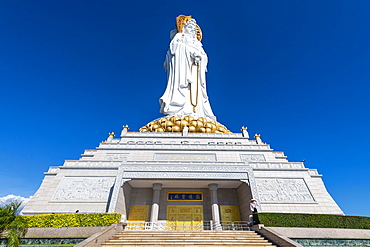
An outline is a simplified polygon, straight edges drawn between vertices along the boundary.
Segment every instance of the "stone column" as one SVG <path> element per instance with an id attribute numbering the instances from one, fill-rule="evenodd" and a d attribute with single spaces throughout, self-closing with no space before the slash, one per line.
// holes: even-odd
<path id="1" fill-rule="evenodd" d="M 156 222 L 158 221 L 159 207 L 160 191 L 162 187 L 162 184 L 160 183 L 154 183 L 153 186 L 153 195 L 151 211 L 151 215 L 150 222 Z"/>
<path id="2" fill-rule="evenodd" d="M 120 213 L 121 213 L 121 222 L 127 222 L 128 217 L 127 212 L 126 197 L 128 197 L 131 195 L 126 195 L 124 187 L 126 182 L 130 181 L 132 179 L 123 179 L 122 185 L 120 191 L 120 195 L 122 196 L 118 198 L 118 201 L 121 202 L 120 205 L 116 205 L 118 206 L 120 206 L 116 208 L 121 210 L 116 211 Z M 130 186 L 129 184 L 128 186 Z"/>
<path id="3" fill-rule="evenodd" d="M 119 195 L 121 187 L 122 187 L 124 182 L 128 181 L 130 180 L 123 180 L 124 168 L 124 167 L 122 164 L 118 169 L 118 170 L 115 181 L 113 185 L 113 189 L 110 200 L 108 208 L 108 212 L 111 213 L 111 212 L 115 212 L 117 206 L 118 200 Z"/>
<path id="4" fill-rule="evenodd" d="M 208 186 L 210 191 L 211 197 L 211 205 L 212 215 L 212 219 L 215 225 L 215 230 L 221 230 L 220 219 L 220 215 L 218 202 L 218 198 L 217 194 L 218 184 L 214 184 L 209 184 Z"/>
<path id="5" fill-rule="evenodd" d="M 244 182 L 248 185 L 249 185 L 251 192 L 251 200 L 252 198 L 255 199 L 258 203 L 257 208 L 258 212 L 262 212 L 261 203 L 258 192 L 257 184 L 256 184 L 253 172 L 254 171 L 250 168 L 248 172 L 248 180 L 241 180 L 239 181 Z"/>

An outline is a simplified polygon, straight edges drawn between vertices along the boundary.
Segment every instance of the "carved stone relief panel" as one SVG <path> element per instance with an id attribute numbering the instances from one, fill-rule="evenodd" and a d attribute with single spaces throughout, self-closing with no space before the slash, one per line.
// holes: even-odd
<path id="1" fill-rule="evenodd" d="M 250 167 L 241 166 L 237 166 L 205 165 L 200 166 L 198 165 L 185 165 L 181 164 L 179 165 L 154 165 L 156 166 L 150 165 L 125 165 L 124 169 L 126 172 L 131 171 L 129 172 L 136 171 L 153 172 L 153 171 L 162 173 L 165 172 L 201 172 L 226 172 L 224 173 L 233 172 L 246 172 L 250 171 Z"/>
<path id="2" fill-rule="evenodd" d="M 314 199 L 303 178 L 266 178 L 264 179 L 260 178 L 256 179 L 258 190 L 259 195 L 261 203 L 283 203 L 306 202 L 314 202 Z"/>
<path id="3" fill-rule="evenodd" d="M 107 202 L 111 188 L 113 185 L 115 178 L 113 177 L 65 177 L 60 183 L 58 188 L 53 196 L 52 201 L 85 202 Z"/>
<path id="4" fill-rule="evenodd" d="M 252 168 L 257 169 L 305 169 L 305 168 L 302 162 L 260 162 L 255 162 L 250 164 Z"/>
<path id="5" fill-rule="evenodd" d="M 156 153 L 155 156 L 155 160 L 162 161 L 168 160 L 175 161 L 188 161 L 195 162 L 212 161 L 216 161 L 216 154 L 199 154 L 195 153 L 191 154 L 177 153 L 176 154 L 172 153 Z"/>
<path id="6" fill-rule="evenodd" d="M 247 173 L 198 173 L 194 172 L 188 173 L 168 172 L 164 173 L 162 172 L 124 172 L 124 178 L 130 178 L 128 179 L 135 178 L 152 178 L 169 179 L 167 178 L 176 179 L 248 179 L 248 177 Z"/>
<path id="7" fill-rule="evenodd" d="M 127 160 L 128 154 L 116 153 L 107 153 L 104 158 L 105 161 L 122 161 L 126 162 Z"/>
<path id="8" fill-rule="evenodd" d="M 103 168 L 110 167 L 108 168 L 119 167 L 122 163 L 126 163 L 126 159 L 123 159 L 125 160 L 119 162 L 111 161 L 70 161 L 66 161 L 64 165 L 62 166 L 69 167 L 74 167 L 93 168 Z"/>
<path id="9" fill-rule="evenodd" d="M 266 161 L 264 155 L 262 154 L 241 154 L 240 157 L 241 155 L 241 160 L 244 162 L 262 162 Z"/>

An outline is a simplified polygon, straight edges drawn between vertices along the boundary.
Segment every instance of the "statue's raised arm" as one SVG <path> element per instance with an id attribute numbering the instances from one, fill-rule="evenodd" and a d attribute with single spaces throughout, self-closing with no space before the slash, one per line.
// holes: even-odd
<path id="1" fill-rule="evenodd" d="M 206 90 L 206 78 L 205 73 L 207 69 L 208 58 L 201 44 L 202 34 L 201 30 L 194 19 L 190 16 L 179 15 L 176 19 L 176 23 L 177 29 L 171 32 L 171 40 L 169 49 L 167 52 L 164 66 L 167 71 L 167 86 L 163 96 L 159 99 L 161 107 L 159 111 L 167 117 L 174 116 L 184 117 L 183 116 L 203 117 L 212 120 L 216 120 L 210 105 Z"/>

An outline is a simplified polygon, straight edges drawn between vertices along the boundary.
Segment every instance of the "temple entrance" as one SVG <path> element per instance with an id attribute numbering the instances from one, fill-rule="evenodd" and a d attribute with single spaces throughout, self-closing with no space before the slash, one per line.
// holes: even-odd
<path id="1" fill-rule="evenodd" d="M 167 226 L 168 226 L 175 230 L 203 230 L 203 205 L 167 205 Z"/>

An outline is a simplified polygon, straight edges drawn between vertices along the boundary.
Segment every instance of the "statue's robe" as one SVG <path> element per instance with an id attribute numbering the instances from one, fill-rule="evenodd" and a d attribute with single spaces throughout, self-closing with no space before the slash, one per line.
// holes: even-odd
<path id="1" fill-rule="evenodd" d="M 167 86 L 163 95 L 159 100 L 161 107 L 159 111 L 167 116 L 185 116 L 204 117 L 212 120 L 216 120 L 210 105 L 206 90 L 206 80 L 205 73 L 207 69 L 208 58 L 207 55 L 203 49 L 201 42 L 187 34 L 181 33 L 177 33 L 171 41 L 169 50 L 167 52 L 164 66 L 167 71 Z M 198 98 L 196 112 L 194 113 L 190 98 L 190 83 L 198 83 Z M 200 60 L 198 72 L 195 71 L 199 79 L 194 79 L 191 69 L 194 62 L 194 55 L 200 56 Z M 193 89 L 192 93 L 193 95 L 197 92 Z M 196 103 L 193 99 L 193 104 Z"/>

